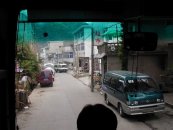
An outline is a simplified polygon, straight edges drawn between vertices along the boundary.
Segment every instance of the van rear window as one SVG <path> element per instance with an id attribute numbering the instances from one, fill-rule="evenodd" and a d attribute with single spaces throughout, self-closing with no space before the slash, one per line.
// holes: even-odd
<path id="1" fill-rule="evenodd" d="M 48 78 L 51 73 L 50 71 L 43 71 L 42 73 L 41 71 L 41 76 L 47 78 Z"/>

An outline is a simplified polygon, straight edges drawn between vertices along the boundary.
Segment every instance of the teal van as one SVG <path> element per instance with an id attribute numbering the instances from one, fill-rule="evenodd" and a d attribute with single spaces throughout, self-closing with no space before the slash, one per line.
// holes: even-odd
<path id="1" fill-rule="evenodd" d="M 165 106 L 163 93 L 159 89 L 159 88 L 154 80 L 149 76 L 145 74 L 128 71 L 110 71 L 105 74 L 105 75 L 103 79 L 102 89 L 104 97 L 106 104 L 110 105 L 110 103 L 116 107 L 120 115 L 123 116 L 126 114 L 129 115 L 135 115 L 151 113 L 159 112 L 164 111 Z"/>

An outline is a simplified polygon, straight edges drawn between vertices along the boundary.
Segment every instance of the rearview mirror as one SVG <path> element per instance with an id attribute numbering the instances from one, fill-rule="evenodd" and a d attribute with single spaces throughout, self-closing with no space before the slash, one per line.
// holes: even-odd
<path id="1" fill-rule="evenodd" d="M 157 46 L 157 42 L 158 38 L 157 34 L 153 32 L 127 32 L 129 33 L 125 33 L 124 36 L 124 48 L 128 50 L 137 51 L 153 51 L 155 50 Z"/>

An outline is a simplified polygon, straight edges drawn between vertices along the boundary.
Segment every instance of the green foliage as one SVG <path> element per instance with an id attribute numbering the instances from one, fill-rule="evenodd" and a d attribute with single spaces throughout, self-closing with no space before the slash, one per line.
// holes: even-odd
<path id="1" fill-rule="evenodd" d="M 24 68 L 22 69 L 27 70 L 28 74 L 29 73 L 34 79 L 36 75 L 36 73 L 38 73 L 40 69 L 39 66 L 39 62 L 37 60 L 36 53 L 35 55 L 28 44 L 23 44 L 25 45 L 17 45 L 17 49 L 18 49 L 16 57 L 17 61 L 19 61 L 21 68 Z"/>

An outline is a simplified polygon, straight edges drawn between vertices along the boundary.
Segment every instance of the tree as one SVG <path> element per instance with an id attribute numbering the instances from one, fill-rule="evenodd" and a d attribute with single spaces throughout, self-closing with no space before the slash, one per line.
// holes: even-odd
<path id="1" fill-rule="evenodd" d="M 25 69 L 23 70 L 27 70 L 27 71 L 31 76 L 32 78 L 36 78 L 36 74 L 40 71 L 39 62 L 37 60 L 36 54 L 33 53 L 29 44 L 21 44 L 17 45 L 17 50 L 16 59 L 19 63 L 21 68 Z"/>

